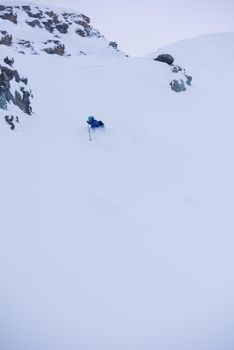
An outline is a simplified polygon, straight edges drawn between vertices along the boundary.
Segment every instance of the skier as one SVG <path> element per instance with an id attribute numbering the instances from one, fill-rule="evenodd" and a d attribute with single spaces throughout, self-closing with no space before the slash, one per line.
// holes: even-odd
<path id="1" fill-rule="evenodd" d="M 94 129 L 95 128 L 104 127 L 104 123 L 101 121 L 97 121 L 93 116 L 89 116 L 87 122 L 90 126 L 90 127 Z"/>

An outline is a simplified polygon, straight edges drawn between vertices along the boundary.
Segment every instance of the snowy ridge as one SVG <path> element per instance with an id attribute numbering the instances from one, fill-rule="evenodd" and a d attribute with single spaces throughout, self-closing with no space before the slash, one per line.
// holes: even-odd
<path id="1" fill-rule="evenodd" d="M 33 3 L 17 2 L 0 2 L 0 44 L 4 45 L 11 46 L 19 53 L 42 54 L 40 53 L 56 54 L 61 56 L 94 54 L 111 55 L 125 55 L 117 49 L 117 43 L 109 41 L 96 29 L 91 26 L 89 17 L 77 12 L 55 7 L 31 4 Z"/>
<path id="2" fill-rule="evenodd" d="M 165 46 L 154 52 L 149 54 L 147 57 L 152 58 L 164 52 L 170 52 L 175 58 L 176 63 L 186 66 L 190 70 L 195 71 L 203 69 L 205 73 L 213 71 L 214 74 L 219 74 L 223 75 L 228 74 L 233 74 L 234 41 L 234 32 L 229 32 L 227 33 L 217 33 L 202 35 L 193 39 L 188 39 Z"/>

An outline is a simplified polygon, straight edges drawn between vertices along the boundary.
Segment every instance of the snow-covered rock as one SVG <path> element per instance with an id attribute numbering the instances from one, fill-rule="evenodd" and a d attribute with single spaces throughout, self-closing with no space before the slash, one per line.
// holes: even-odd
<path id="1" fill-rule="evenodd" d="M 169 54 L 162 53 L 160 54 L 155 56 L 154 54 L 149 55 L 148 57 L 152 57 L 155 62 L 159 62 L 171 66 L 171 72 L 176 73 L 180 73 L 178 74 L 177 75 L 177 79 L 172 79 L 169 84 L 174 92 L 183 92 L 187 90 L 188 86 L 192 86 L 191 85 L 193 79 L 192 76 L 188 75 L 187 74 L 185 69 L 178 65 L 175 65 L 174 62 L 175 60 L 173 56 Z"/>
<path id="2" fill-rule="evenodd" d="M 33 54 L 39 54 L 44 53 L 62 55 L 78 55 L 95 54 L 123 56 L 125 54 L 118 50 L 118 46 L 114 41 L 109 41 L 96 29 L 91 25 L 89 17 L 83 14 L 71 10 L 34 4 L 20 1 L 8 2 L 0 1 L 0 45 L 5 45 L 12 46 L 18 52 L 24 54 L 28 53 Z"/>
<path id="3" fill-rule="evenodd" d="M 13 57 L 7 57 L 7 50 L 1 50 L 0 57 L 0 118 L 4 118 L 6 122 L 10 125 L 12 130 L 16 129 L 15 128 L 15 122 L 19 124 L 22 117 L 28 115 L 32 115 L 32 108 L 31 104 L 32 98 L 32 92 L 30 87 L 28 83 L 28 79 L 18 70 L 17 66 Z"/>

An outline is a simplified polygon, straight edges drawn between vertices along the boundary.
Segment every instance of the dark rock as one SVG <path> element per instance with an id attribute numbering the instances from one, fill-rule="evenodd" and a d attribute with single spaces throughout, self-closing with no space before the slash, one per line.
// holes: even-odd
<path id="1" fill-rule="evenodd" d="M 90 22 L 90 18 L 82 14 L 81 15 L 81 16 L 84 21 L 89 24 Z"/>
<path id="2" fill-rule="evenodd" d="M 173 66 L 172 71 L 173 73 L 177 73 L 183 70 L 182 69 L 180 66 Z"/>
<path id="3" fill-rule="evenodd" d="M 55 25 L 60 23 L 58 17 L 58 15 L 52 11 L 50 11 L 48 12 L 47 10 L 46 15 L 50 17 Z"/>
<path id="4" fill-rule="evenodd" d="M 169 54 L 162 54 L 160 55 L 156 58 L 153 60 L 161 62 L 166 63 L 169 65 L 172 65 L 174 61 L 174 58 Z"/>
<path id="5" fill-rule="evenodd" d="M 32 21 L 26 21 L 27 24 L 34 28 L 36 27 L 43 28 L 43 26 L 42 26 L 40 21 L 37 19 L 36 19 Z"/>
<path id="6" fill-rule="evenodd" d="M 173 80 L 170 84 L 172 90 L 176 92 L 179 92 L 186 91 L 186 89 L 185 82 L 181 79 L 179 80 Z"/>
<path id="7" fill-rule="evenodd" d="M 65 53 L 65 47 L 64 45 L 59 42 L 61 41 L 55 40 L 49 40 L 46 42 L 43 43 L 46 44 L 52 44 L 55 46 L 49 47 L 48 47 L 42 50 L 44 51 L 48 54 L 55 54 L 61 56 L 63 56 Z"/>
<path id="8" fill-rule="evenodd" d="M 7 101 L 5 92 L 1 86 L 0 87 L 0 108 L 6 110 L 7 110 Z"/>
<path id="9" fill-rule="evenodd" d="M 20 77 L 17 70 L 13 70 L 7 67 L 3 66 L 0 65 L 1 74 L 3 76 L 4 80 L 8 82 L 12 80 L 13 78 L 18 84 L 20 81 Z M 0 77 L 0 84 L 1 82 L 1 76 Z"/>
<path id="10" fill-rule="evenodd" d="M 31 106 L 30 97 L 32 97 L 31 91 L 27 91 L 24 87 L 20 87 L 20 93 L 19 91 L 15 91 L 15 95 L 12 94 L 10 89 L 11 87 L 11 83 L 10 83 L 13 79 L 18 83 L 23 82 L 24 84 L 28 83 L 26 78 L 20 78 L 18 71 L 10 69 L 11 68 L 5 67 L 0 65 L 0 108 L 3 109 L 7 109 L 7 103 L 12 102 L 17 106 L 25 113 L 29 115 L 33 114 L 32 113 L 32 109 Z"/>
<path id="11" fill-rule="evenodd" d="M 14 116 L 5 116 L 5 121 L 6 121 L 8 125 L 10 125 L 11 130 L 14 130 L 15 128 L 15 126 L 13 122 L 14 120 Z"/>
<path id="12" fill-rule="evenodd" d="M 117 50 L 118 48 L 118 44 L 115 42 L 111 42 L 110 41 L 109 46 L 112 47 Z"/>
<path id="13" fill-rule="evenodd" d="M 48 16 L 53 18 L 55 15 L 56 14 L 52 11 L 46 11 L 45 14 L 48 15 Z"/>
<path id="14" fill-rule="evenodd" d="M 9 125 L 11 130 L 14 130 L 15 129 L 15 125 L 14 122 L 15 120 L 18 124 L 19 122 L 19 121 L 18 117 L 10 116 L 5 116 L 5 120 L 8 125 Z"/>
<path id="15" fill-rule="evenodd" d="M 65 12 L 63 12 L 62 15 L 66 20 L 70 17 L 73 16 L 74 16 L 74 14 Z"/>
<path id="16" fill-rule="evenodd" d="M 53 32 L 55 28 L 55 26 L 53 20 L 46 20 L 48 21 L 43 21 L 42 24 L 44 25 L 45 29 L 51 33 L 53 33 Z"/>
<path id="17" fill-rule="evenodd" d="M 21 76 L 20 81 L 26 85 L 28 84 L 28 79 L 24 77 L 22 77 Z"/>
<path id="18" fill-rule="evenodd" d="M 14 63 L 14 58 L 9 59 L 9 57 L 5 57 L 4 60 L 4 62 L 12 67 Z"/>
<path id="19" fill-rule="evenodd" d="M 17 16 L 14 12 L 13 14 L 13 7 L 9 6 L 7 8 L 6 6 L 5 12 L 0 13 L 0 18 L 4 20 L 8 20 L 15 24 L 17 24 Z"/>
<path id="20" fill-rule="evenodd" d="M 192 76 L 185 75 L 186 79 L 186 84 L 190 86 L 191 86 L 192 78 L 193 80 Z"/>
<path id="21" fill-rule="evenodd" d="M 33 114 L 32 113 L 31 103 L 30 100 L 31 92 L 27 91 L 22 87 L 20 88 L 22 95 L 23 93 L 23 97 L 21 97 L 21 95 L 17 90 L 15 93 L 15 101 L 13 101 L 23 112 L 29 115 Z"/>
<path id="22" fill-rule="evenodd" d="M 2 45 L 11 46 L 12 44 L 12 37 L 8 32 L 4 31 L 0 31 L 0 35 L 2 35 L 2 37 L 0 37 L 0 45 Z"/>
<path id="23" fill-rule="evenodd" d="M 7 102 L 5 96 L 6 95 L 2 95 L 1 90 L 0 88 L 0 109 L 7 110 Z"/>
<path id="24" fill-rule="evenodd" d="M 25 11 L 31 11 L 31 7 L 26 5 L 24 5 L 23 7 L 22 5 L 22 9 Z"/>
<path id="25" fill-rule="evenodd" d="M 84 30 L 80 29 L 76 30 L 76 32 L 79 36 L 84 37 L 88 36 L 87 35 L 87 34 Z"/>
<path id="26" fill-rule="evenodd" d="M 63 24 L 58 24 L 56 27 L 56 28 L 60 33 L 65 34 L 68 32 L 69 25 L 65 23 L 61 23 Z"/>
<path id="27" fill-rule="evenodd" d="M 2 5 L 0 5 L 0 11 L 2 11 L 6 10 L 6 6 Z"/>
<path id="28" fill-rule="evenodd" d="M 17 43 L 19 45 L 26 48 L 30 48 L 33 49 L 32 43 L 30 41 L 26 40 L 18 40 Z"/>
<path id="29" fill-rule="evenodd" d="M 79 30 L 83 31 L 83 33 L 85 33 L 84 37 L 85 35 L 86 37 L 90 36 L 91 31 L 91 27 L 84 21 L 77 20 L 79 21 L 75 21 L 75 23 L 84 28 L 83 29 L 83 30 L 82 29 L 78 29 L 76 32 L 80 31 Z"/>
<path id="30" fill-rule="evenodd" d="M 42 19 L 43 17 L 43 12 L 40 10 L 39 9 L 37 13 L 33 13 L 29 10 L 26 11 L 26 12 L 28 16 L 34 18 L 38 19 Z"/>

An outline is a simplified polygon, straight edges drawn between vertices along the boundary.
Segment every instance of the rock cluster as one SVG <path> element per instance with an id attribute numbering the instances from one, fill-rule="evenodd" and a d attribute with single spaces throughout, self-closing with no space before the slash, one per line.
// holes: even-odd
<path id="1" fill-rule="evenodd" d="M 118 44 L 115 42 L 111 41 L 109 44 L 110 47 L 112 47 L 117 50 L 118 48 Z"/>
<path id="2" fill-rule="evenodd" d="M 0 64 L 0 109 L 7 111 L 10 104 L 14 104 L 19 110 L 25 114 L 30 115 L 32 114 L 32 110 L 31 103 L 32 94 L 31 90 L 27 88 L 28 82 L 27 78 L 21 77 L 18 72 L 18 71 L 13 68 L 14 62 L 14 58 L 5 57 L 2 64 Z M 14 115 L 5 115 L 5 120 L 12 130 L 14 130 L 15 126 L 14 122 L 19 123 L 19 117 Z"/>
<path id="3" fill-rule="evenodd" d="M 65 46 L 58 40 L 47 40 L 48 41 L 44 42 L 45 45 L 47 47 L 43 49 L 45 52 L 52 55 L 53 54 L 60 55 L 58 56 L 63 56 L 65 53 Z"/>
<path id="4" fill-rule="evenodd" d="M 4 31 L 0 30 L 0 45 L 11 46 L 12 44 L 12 35 L 7 32 L 8 31 Z"/>
<path id="5" fill-rule="evenodd" d="M 14 13 L 14 8 L 12 6 L 8 6 L 0 5 L 0 18 L 4 20 L 7 20 L 15 24 L 17 24 L 17 16 L 15 12 Z"/>
<path id="6" fill-rule="evenodd" d="M 169 54 L 161 54 L 156 57 L 158 58 L 154 58 L 154 61 L 165 63 L 171 66 L 171 71 L 174 73 L 179 73 L 180 77 L 179 79 L 173 79 L 170 83 L 171 89 L 176 92 L 181 92 L 186 91 L 188 86 L 191 86 L 192 80 L 192 76 L 187 75 L 186 70 L 178 65 L 174 65 L 175 60 L 173 56 Z"/>
<path id="7" fill-rule="evenodd" d="M 44 12 L 37 7 L 33 8 L 29 5 L 25 6 L 10 6 L 0 5 L 0 18 L 6 20 L 13 22 L 16 25 L 18 21 L 17 11 L 14 9 L 21 9 L 27 14 L 28 18 L 25 22 L 30 26 L 35 27 L 44 28 L 51 33 L 55 32 L 56 30 L 61 33 L 66 34 L 70 25 L 76 23 L 77 27 L 76 33 L 81 36 L 86 37 L 96 36 L 100 36 L 99 31 L 95 30 L 90 24 L 90 19 L 86 16 L 82 14 L 79 14 L 64 12 L 62 14 L 58 14 L 51 10 L 48 10 Z"/>
<path id="8" fill-rule="evenodd" d="M 173 73 L 180 73 L 181 78 L 179 79 L 175 79 L 170 82 L 171 89 L 176 92 L 182 92 L 187 90 L 187 87 L 191 86 L 192 80 L 193 79 L 192 76 L 188 75 L 187 76 L 186 70 L 179 66 L 175 65 L 173 65 L 172 69 L 171 69 Z"/>
<path id="9" fill-rule="evenodd" d="M 9 21 L 17 25 L 17 27 L 8 30 L 8 32 L 5 30 L 0 31 L 0 45 L 12 46 L 18 52 L 22 54 L 28 53 L 33 54 L 39 54 L 42 52 L 52 55 L 53 54 L 61 56 L 69 56 L 73 53 L 70 52 L 68 42 L 70 41 L 67 35 L 71 36 L 73 41 L 77 41 L 77 56 L 81 51 L 85 53 L 80 40 L 82 38 L 90 39 L 91 38 L 103 39 L 103 44 L 108 52 L 115 51 L 119 51 L 117 43 L 113 42 L 105 42 L 105 38 L 101 35 L 99 31 L 91 26 L 89 17 L 86 16 L 80 13 L 70 12 L 31 5 L 25 5 L 21 4 L 12 6 L 10 3 L 9 5 L 0 5 L 0 20 Z M 38 40 L 34 42 L 21 34 L 22 30 L 27 34 L 29 32 L 28 27 L 39 29 L 41 30 L 41 41 L 39 31 L 37 31 Z M 45 48 L 45 43 L 48 44 Z"/>

